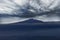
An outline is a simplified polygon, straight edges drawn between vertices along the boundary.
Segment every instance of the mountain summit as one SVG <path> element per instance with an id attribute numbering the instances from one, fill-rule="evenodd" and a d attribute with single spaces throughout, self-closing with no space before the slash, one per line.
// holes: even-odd
<path id="1" fill-rule="evenodd" d="M 27 23 L 44 23 L 42 21 L 34 20 L 35 19 L 30 19 L 22 22 L 14 23 L 15 24 Z"/>

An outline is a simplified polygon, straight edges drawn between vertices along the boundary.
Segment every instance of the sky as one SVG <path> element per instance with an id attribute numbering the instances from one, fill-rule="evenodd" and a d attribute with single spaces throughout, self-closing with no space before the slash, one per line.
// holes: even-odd
<path id="1" fill-rule="evenodd" d="M 60 17 L 58 16 L 59 14 L 57 11 L 54 11 L 55 10 L 59 9 L 59 3 L 60 1 L 59 0 L 46 0 L 44 1 L 44 0 L 0 0 L 0 24 L 8 24 L 8 23 L 22 22 L 22 21 L 29 20 L 29 19 L 34 19 L 35 20 L 43 21 L 43 22 L 55 22 L 56 21 L 57 22 L 57 21 L 60 21 Z M 24 16 L 26 18 L 20 17 L 20 16 Z M 1 15 L 4 15 L 4 16 L 1 16 Z M 30 17 L 32 15 L 33 17 Z M 52 12 L 53 10 L 54 12 Z M 35 15 L 37 15 L 36 17 Z M 52 10 L 52 11 L 51 11 Z M 50 11 L 51 11 L 51 12 Z M 46 12 L 46 13 L 45 12 Z M 42 14 L 42 15 L 41 14 Z M 25 16 L 26 16 L 26 17 Z M 29 17 L 28 16 L 29 16 Z M 51 20 L 50 20 L 51 19 Z"/>

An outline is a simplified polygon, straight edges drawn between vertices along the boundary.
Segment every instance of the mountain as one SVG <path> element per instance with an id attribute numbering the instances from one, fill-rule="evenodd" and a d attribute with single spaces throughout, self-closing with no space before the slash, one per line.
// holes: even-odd
<path id="1" fill-rule="evenodd" d="M 22 22 L 14 23 L 15 24 L 27 23 L 44 23 L 42 21 L 34 20 L 35 19 L 30 19 Z"/>

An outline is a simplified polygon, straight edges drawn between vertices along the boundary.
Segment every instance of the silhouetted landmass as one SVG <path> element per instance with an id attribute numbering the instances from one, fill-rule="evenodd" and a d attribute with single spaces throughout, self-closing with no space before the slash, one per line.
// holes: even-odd
<path id="1" fill-rule="evenodd" d="M 18 22 L 18 24 L 21 23 L 44 23 L 41 21 L 35 20 L 33 19 L 29 19 L 31 20 L 27 20 L 22 22 Z"/>

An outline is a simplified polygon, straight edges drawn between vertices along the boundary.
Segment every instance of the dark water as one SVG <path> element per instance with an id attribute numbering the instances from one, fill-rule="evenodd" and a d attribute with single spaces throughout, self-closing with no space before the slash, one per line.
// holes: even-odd
<path id="1" fill-rule="evenodd" d="M 0 25 L 0 40 L 56 40 L 60 39 L 60 23 L 45 23 L 34 20 L 32 21 L 30 20 L 25 22 L 12 24 L 4 25 Z M 29 24 L 29 22 L 30 22 L 30 23 Z M 38 24 L 38 22 L 39 22 L 39 23 Z"/>

